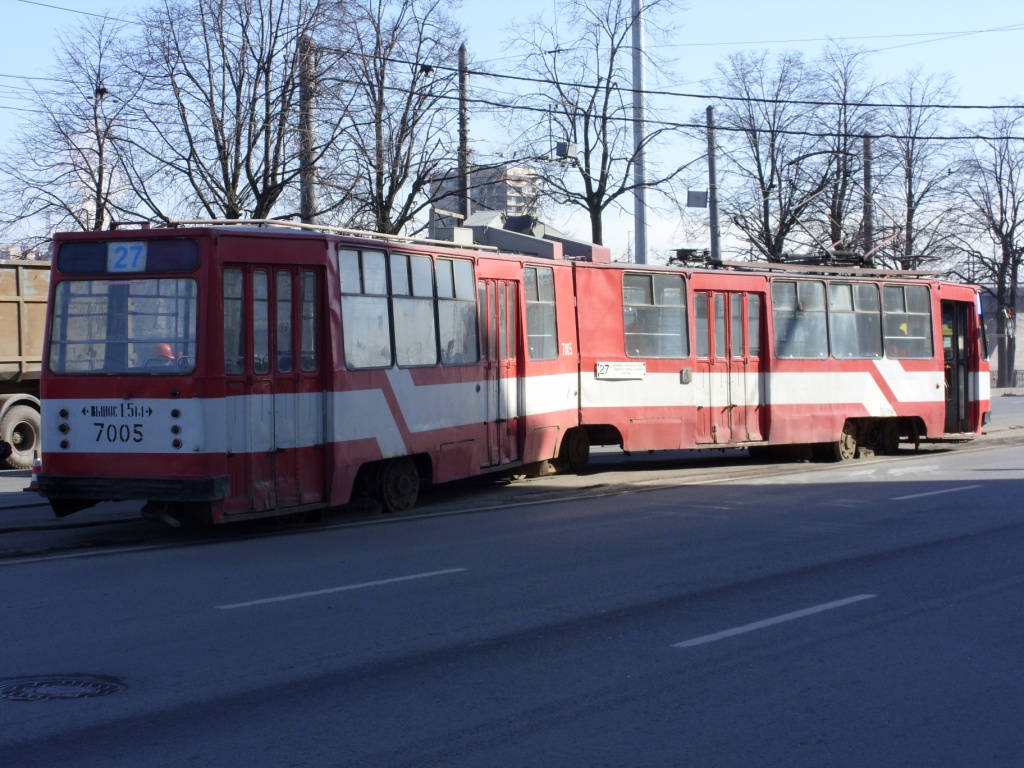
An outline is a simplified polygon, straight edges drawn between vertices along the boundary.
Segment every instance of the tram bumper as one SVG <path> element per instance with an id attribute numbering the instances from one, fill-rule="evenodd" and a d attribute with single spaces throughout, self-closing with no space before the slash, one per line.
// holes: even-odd
<path id="1" fill-rule="evenodd" d="M 177 502 L 212 502 L 221 500 L 229 496 L 230 482 L 228 475 L 200 478 L 156 479 L 152 478 L 101 478 L 39 474 L 38 479 L 38 493 L 49 500 L 56 516 L 63 517 L 104 501 L 122 501 L 131 500 Z"/>

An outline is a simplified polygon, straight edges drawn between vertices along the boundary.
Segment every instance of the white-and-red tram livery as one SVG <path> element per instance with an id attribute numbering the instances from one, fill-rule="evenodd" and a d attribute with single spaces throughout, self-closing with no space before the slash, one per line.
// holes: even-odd
<path id="1" fill-rule="evenodd" d="M 660 268 L 531 257 L 424 241 L 278 227 L 209 225 L 59 234 L 54 241 L 47 348 L 42 380 L 45 457 L 37 485 L 59 516 L 104 500 L 140 499 L 156 514 L 218 522 L 338 506 L 362 496 L 376 497 L 388 511 L 414 505 L 421 482 L 442 482 L 546 461 L 580 470 L 592 444 L 620 445 L 627 451 L 746 446 L 754 453 L 797 444 L 842 460 L 862 451 L 893 452 L 901 441 L 964 439 L 980 432 L 989 414 L 989 376 L 977 289 L 916 274 L 833 268 Z"/>

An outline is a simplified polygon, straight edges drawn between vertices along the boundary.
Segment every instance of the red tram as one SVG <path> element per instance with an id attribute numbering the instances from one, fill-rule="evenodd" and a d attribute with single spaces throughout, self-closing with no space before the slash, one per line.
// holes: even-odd
<path id="1" fill-rule="evenodd" d="M 971 438 L 989 419 L 989 376 L 978 289 L 918 273 L 740 264 L 711 269 L 654 267 L 541 258 L 443 243 L 243 222 L 58 234 L 55 238 L 42 389 L 45 459 L 37 487 L 61 516 L 105 500 L 144 499 L 146 514 L 216 523 L 337 506 L 370 495 L 390 512 L 413 506 L 421 485 L 546 462 L 578 470 L 586 465 L 592 443 L 639 451 L 740 446 L 762 454 L 805 446 L 836 460 L 897 449 L 901 442 Z"/>

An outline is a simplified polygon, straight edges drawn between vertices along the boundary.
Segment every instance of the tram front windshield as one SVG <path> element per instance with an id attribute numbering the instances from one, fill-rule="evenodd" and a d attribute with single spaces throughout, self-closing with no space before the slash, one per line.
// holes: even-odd
<path id="1" fill-rule="evenodd" d="M 56 374 L 178 374 L 190 372 L 195 369 L 197 296 L 196 280 L 189 278 L 156 278 L 139 275 L 128 278 L 65 280 L 56 286 L 52 311 L 49 369 Z"/>

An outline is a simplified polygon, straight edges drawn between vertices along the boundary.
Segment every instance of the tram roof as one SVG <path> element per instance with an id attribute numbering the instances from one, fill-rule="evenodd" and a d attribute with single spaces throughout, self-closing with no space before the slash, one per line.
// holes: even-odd
<path id="1" fill-rule="evenodd" d="M 382 233 L 372 231 L 280 220 L 256 219 L 181 219 L 166 222 L 157 228 L 175 229 L 187 227 L 228 228 L 238 230 L 261 231 L 275 229 L 314 233 L 322 233 L 396 243 L 415 244 L 496 254 L 505 253 L 511 256 L 537 256 L 535 254 L 506 251 L 490 245 Z M 798 275 L 843 276 L 870 278 L 942 279 L 942 273 L 934 270 L 899 270 L 831 264 L 817 265 L 805 263 L 717 261 L 702 260 L 691 262 L 678 262 L 668 265 L 640 265 L 618 262 L 594 265 L 621 269 L 643 267 L 716 271 L 720 270 Z M 144 229 L 152 228 L 152 223 L 147 221 L 115 222 L 110 229 L 121 230 L 134 226 Z M 578 261 L 568 257 L 565 261 Z"/>
<path id="2" fill-rule="evenodd" d="M 889 269 L 832 265 L 791 264 L 772 262 L 744 262 L 722 261 L 719 268 L 743 271 L 776 272 L 792 274 L 831 275 L 840 275 L 866 277 L 892 277 L 934 279 L 941 278 L 941 273 L 937 271 L 915 270 L 893 270 Z"/>

